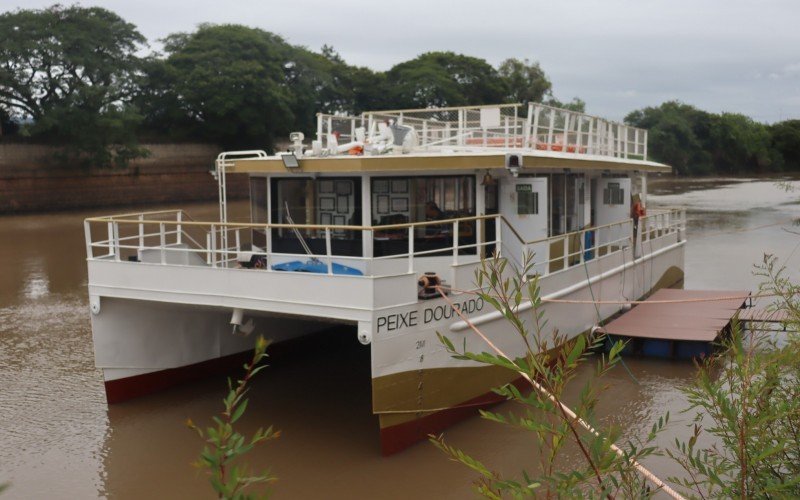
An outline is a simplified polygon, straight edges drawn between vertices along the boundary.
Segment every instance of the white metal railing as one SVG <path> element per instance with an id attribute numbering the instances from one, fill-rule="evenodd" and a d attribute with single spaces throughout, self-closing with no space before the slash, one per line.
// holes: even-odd
<path id="1" fill-rule="evenodd" d="M 238 257 L 244 254 L 263 258 L 264 270 L 273 271 L 273 265 L 291 260 L 315 258 L 324 264 L 327 274 L 334 275 L 334 263 L 360 265 L 364 275 L 372 277 L 419 272 L 415 259 L 431 256 L 450 256 L 452 265 L 478 262 L 480 258 L 494 250 L 518 264 L 522 259 L 522 251 L 536 251 L 536 272 L 545 275 L 582 264 L 587 260 L 602 258 L 633 245 L 641 256 L 642 241 L 652 242 L 665 236 L 677 233 L 677 241 L 684 239 L 686 219 L 684 210 L 672 209 L 641 218 L 638 231 L 634 237 L 632 219 L 533 241 L 525 241 L 502 215 L 489 215 L 425 222 L 378 226 L 344 226 L 197 222 L 180 210 L 136 213 L 85 219 L 86 254 L 90 260 L 141 261 L 164 265 L 195 265 L 216 268 L 230 268 L 239 266 Z M 287 229 L 322 235 L 325 251 L 314 255 L 274 251 L 272 242 L 274 229 Z M 347 231 L 359 232 L 368 240 L 361 255 L 336 254 L 332 248 L 337 235 Z M 431 226 L 440 228 L 438 246 L 424 248 L 425 234 Z M 396 263 L 391 272 L 374 270 L 370 264 L 383 261 Z M 377 243 L 396 242 L 395 251 L 376 252 Z M 503 227 L 510 229 L 514 242 L 502 241 Z M 253 246 L 254 234 L 263 234 L 263 248 Z M 488 223 L 494 223 L 494 237 L 487 238 Z M 519 254 L 514 255 L 510 248 L 518 248 Z"/>
<path id="2" fill-rule="evenodd" d="M 645 160 L 647 156 L 647 131 L 587 114 L 537 103 L 531 103 L 526 106 L 519 104 L 377 111 L 366 112 L 359 116 L 317 114 L 317 130 L 318 152 L 326 144 L 325 154 L 337 154 L 333 145 L 350 144 L 355 150 L 339 148 L 338 153 L 384 154 L 390 151 L 397 153 L 399 148 L 369 148 L 387 137 L 381 131 L 383 127 L 393 124 L 411 128 L 415 137 L 411 150 L 419 152 L 458 149 L 509 148 L 577 154 L 588 154 L 620 158 Z M 409 146 L 402 150 L 409 153 Z M 335 135 L 335 142 L 329 138 Z"/>

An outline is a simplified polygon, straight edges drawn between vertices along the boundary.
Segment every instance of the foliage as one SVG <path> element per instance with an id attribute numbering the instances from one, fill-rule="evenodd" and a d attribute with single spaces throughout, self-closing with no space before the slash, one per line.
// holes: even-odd
<path id="1" fill-rule="evenodd" d="M 778 153 L 784 163 L 785 169 L 795 171 L 800 169 L 800 120 L 787 120 L 773 125 L 769 127 L 772 149 Z"/>
<path id="2" fill-rule="evenodd" d="M 743 115 L 731 113 L 713 114 L 676 101 L 670 101 L 656 107 L 648 107 L 630 113 L 624 120 L 631 125 L 649 129 L 649 152 L 653 158 L 673 166 L 679 174 L 737 174 L 747 172 L 779 171 L 785 168 L 795 170 L 800 168 L 800 121 L 788 121 L 769 126 L 757 122 Z"/>
<path id="3" fill-rule="evenodd" d="M 649 129 L 649 154 L 655 159 L 673 166 L 678 174 L 710 174 L 713 167 L 710 154 L 704 147 L 703 141 L 708 141 L 710 134 L 710 114 L 674 100 L 657 107 L 649 107 L 632 112 L 625 118 L 626 123 L 639 127 Z"/>
<path id="4" fill-rule="evenodd" d="M 258 366 L 265 356 L 268 343 L 263 337 L 259 337 L 256 342 L 253 359 L 244 365 L 245 373 L 244 377 L 237 381 L 235 388 L 229 378 L 228 383 L 229 393 L 223 401 L 225 410 L 219 415 L 212 417 L 215 426 L 208 426 L 204 432 L 189 419 L 186 424 L 207 442 L 195 466 L 206 471 L 211 485 L 221 499 L 243 499 L 254 498 L 246 490 L 252 486 L 259 484 L 269 484 L 277 479 L 267 471 L 257 475 L 251 475 L 245 466 L 240 466 L 236 463 L 257 445 L 279 437 L 280 433 L 270 427 L 265 430 L 259 428 L 252 437 L 248 439 L 234 428 L 234 424 L 244 415 L 249 400 L 245 398 L 248 390 L 247 385 L 255 375 L 267 365 Z"/>
<path id="5" fill-rule="evenodd" d="M 264 31 L 237 25 L 202 25 L 192 34 L 181 33 L 171 35 L 163 41 L 167 59 L 151 61 L 149 65 L 149 83 L 153 88 L 146 99 L 149 123 L 164 131 L 171 130 L 174 119 L 182 130 L 173 132 L 221 145 L 226 148 L 250 148 L 263 144 L 270 148 L 277 133 L 286 133 L 293 119 L 289 92 L 285 85 L 282 53 L 286 45 L 280 37 Z"/>
<path id="6" fill-rule="evenodd" d="M 0 103 L 17 119 L 32 119 L 29 133 L 33 136 L 45 137 L 55 143 L 68 145 L 67 154 L 93 165 L 123 164 L 130 158 L 142 154 L 132 130 L 139 117 L 128 105 L 133 95 L 138 91 L 140 62 L 135 53 L 146 41 L 135 27 L 110 11 L 97 7 L 64 6 L 56 5 L 42 10 L 20 10 L 0 14 Z"/>
<path id="7" fill-rule="evenodd" d="M 589 360 L 589 351 L 603 343 L 602 337 L 589 340 L 584 335 L 568 341 L 556 332 L 552 335 L 547 331 L 538 284 L 538 275 L 533 276 L 530 256 L 526 257 L 523 269 L 506 278 L 507 262 L 496 256 L 490 261 L 484 261 L 476 276 L 479 296 L 501 314 L 525 348 L 525 356 L 512 360 L 483 338 L 495 352 L 476 353 L 457 348 L 449 338 L 439 334 L 440 341 L 455 358 L 509 369 L 529 381 L 535 389 L 528 394 L 509 384 L 494 391 L 500 395 L 521 405 L 524 412 L 504 414 L 487 411 L 480 412 L 484 419 L 529 431 L 535 436 L 539 460 L 536 472 L 523 471 L 521 480 L 504 478 L 479 461 L 458 449 L 446 444 L 442 436 L 430 438 L 433 444 L 457 461 L 476 471 L 480 476 L 475 485 L 478 492 L 490 498 L 534 496 L 581 498 L 588 497 L 646 497 L 651 494 L 635 467 L 635 463 L 656 451 L 648 444 L 667 422 L 663 418 L 654 426 L 647 440 L 640 442 L 628 441 L 624 449 L 612 449 L 613 444 L 620 437 L 618 429 L 612 428 L 591 432 L 582 426 L 580 422 L 587 422 L 596 430 L 594 408 L 603 389 L 598 380 L 618 363 L 622 343 L 615 344 L 606 357 L 600 356 L 596 366 L 595 376 L 583 385 L 574 408 L 575 415 L 571 415 L 563 404 L 565 394 L 581 365 Z M 570 446 L 576 447 L 582 459 L 580 465 L 564 465 L 564 457 Z M 529 300 L 530 314 L 520 312 Z M 472 324 L 474 332 L 483 337 L 479 330 Z"/>
<path id="8" fill-rule="evenodd" d="M 477 58 L 451 52 L 428 52 L 408 61 L 396 65 L 387 72 L 387 91 L 394 108 L 419 108 L 490 104 L 503 102 L 506 92 L 504 82 L 496 70 L 484 60 Z"/>
<path id="9" fill-rule="evenodd" d="M 551 97 L 545 101 L 545 104 L 555 107 L 570 110 L 576 112 L 585 113 L 586 109 L 586 103 L 581 99 L 575 96 L 570 102 L 563 102 L 559 100 L 554 97 Z"/>
<path id="10" fill-rule="evenodd" d="M 736 324 L 730 338 L 724 341 L 725 351 L 703 363 L 698 372 L 696 382 L 684 390 L 691 405 L 690 410 L 696 410 L 693 435 L 685 442 L 676 440 L 676 450 L 667 452 L 687 471 L 688 477 L 671 479 L 702 498 L 747 498 L 800 497 L 800 339 L 796 330 L 800 325 L 800 303 L 797 296 L 800 289 L 788 281 L 772 256 L 766 256 L 756 272 L 767 280 L 760 292 L 777 295 L 776 310 L 788 311 L 790 319 L 787 338 L 778 341 L 757 330 L 746 336 Z M 699 445 L 705 433 L 713 436 L 718 444 L 707 446 Z"/>
<path id="11" fill-rule="evenodd" d="M 498 68 L 498 73 L 504 81 L 507 89 L 506 99 L 510 102 L 518 102 L 526 104 L 530 102 L 543 102 L 545 97 L 551 95 L 552 89 L 552 84 L 538 62 L 531 62 L 527 59 L 522 60 L 510 58 L 502 62 Z"/>

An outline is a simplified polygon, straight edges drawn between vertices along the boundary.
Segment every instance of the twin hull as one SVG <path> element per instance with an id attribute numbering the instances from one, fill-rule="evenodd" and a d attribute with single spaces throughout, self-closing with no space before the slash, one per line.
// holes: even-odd
<path id="1" fill-rule="evenodd" d="M 371 354 L 373 414 L 379 415 L 382 451 L 386 454 L 396 452 L 457 420 L 475 413 L 476 407 L 498 401 L 490 389 L 506 383 L 519 383 L 513 372 L 453 359 L 438 341 L 436 331 L 448 336 L 455 345 L 477 353 L 490 349 L 454 312 L 448 301 L 455 303 L 508 357 L 523 354 L 523 343 L 493 308 L 475 295 L 454 293 L 445 298 L 410 302 L 403 306 L 388 306 L 360 312 L 371 316 L 369 321 L 295 314 L 282 307 L 267 311 L 246 310 L 248 316 L 255 320 L 255 331 L 272 339 L 276 346 L 272 356 L 280 356 L 280 346 L 291 346 L 290 341 L 329 329 L 333 323 L 351 324 L 359 335 L 371 336 Z M 208 301 L 172 297 L 129 283 L 127 287 L 104 284 L 102 269 L 92 269 L 100 263 L 90 260 L 90 294 L 92 298 L 92 326 L 97 366 L 103 370 L 108 402 L 122 401 L 201 376 L 238 369 L 252 347 L 254 335 L 246 336 L 232 333 L 230 304 L 209 305 Z M 677 240 L 636 260 L 630 247 L 540 278 L 541 297 L 578 302 L 546 302 L 544 308 L 548 326 L 540 335 L 551 336 L 556 328 L 563 337 L 573 338 L 622 310 L 621 304 L 592 305 L 591 300 L 610 302 L 636 300 L 662 287 L 674 286 L 682 281 L 684 242 Z M 124 266 L 152 266 L 144 263 L 113 263 Z M 252 274 L 260 271 L 238 271 Z"/>

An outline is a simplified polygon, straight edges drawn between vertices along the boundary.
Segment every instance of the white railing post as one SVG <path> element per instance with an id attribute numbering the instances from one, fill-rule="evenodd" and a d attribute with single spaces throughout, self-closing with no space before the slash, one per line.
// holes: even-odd
<path id="1" fill-rule="evenodd" d="M 503 218 L 498 214 L 495 219 L 496 220 L 495 229 L 495 235 L 496 245 L 495 252 L 499 258 L 502 254 L 502 228 Z"/>
<path id="2" fill-rule="evenodd" d="M 166 247 L 165 249 L 166 242 L 165 225 L 162 221 L 159 225 L 160 249 L 160 260 L 162 265 L 166 264 Z"/>
<path id="3" fill-rule="evenodd" d="M 109 221 L 107 224 L 107 239 L 106 243 L 107 251 L 109 256 L 113 255 L 113 236 L 114 232 L 113 227 L 113 223 Z"/>
<path id="4" fill-rule="evenodd" d="M 210 238 L 211 246 L 210 244 L 211 263 L 212 267 L 217 268 L 216 241 L 216 228 L 214 224 L 212 224 L 210 230 Z"/>
<path id="5" fill-rule="evenodd" d="M 177 220 L 178 224 L 176 226 L 176 243 L 181 245 L 182 241 L 182 211 L 178 211 L 177 214 Z"/>
<path id="6" fill-rule="evenodd" d="M 453 265 L 458 265 L 459 239 L 459 222 L 457 219 L 453 224 L 453 246 L 452 250 L 453 260 Z"/>
<path id="7" fill-rule="evenodd" d="M 578 264 L 584 264 L 585 244 L 586 234 L 586 230 L 578 232 L 579 242 L 579 255 Z"/>
<path id="8" fill-rule="evenodd" d="M 91 234 L 91 223 L 87 220 L 85 220 L 84 223 L 85 237 L 85 241 L 87 253 L 87 259 L 93 259 L 92 239 Z"/>
<path id="9" fill-rule="evenodd" d="M 241 251 L 240 228 L 236 228 L 235 231 L 235 240 L 237 256 Z"/>
<path id="10" fill-rule="evenodd" d="M 325 226 L 325 231 L 326 256 L 327 270 L 327 274 L 332 275 L 333 274 L 332 261 L 331 240 L 331 236 L 330 227 Z"/>
<path id="11" fill-rule="evenodd" d="M 269 225 L 265 225 L 265 251 L 269 256 L 272 252 L 272 238 L 271 229 Z"/>
<path id="12" fill-rule="evenodd" d="M 484 232 L 483 227 L 486 219 L 475 219 L 474 222 L 475 226 L 476 244 L 476 256 L 480 258 L 480 257 L 485 256 L 485 243 L 486 242 L 482 241 Z"/>
<path id="13" fill-rule="evenodd" d="M 408 272 L 413 274 L 414 270 L 414 227 L 409 225 L 408 230 L 408 238 L 409 242 L 408 249 Z"/>
<path id="14" fill-rule="evenodd" d="M 114 222 L 113 225 L 114 247 L 115 261 L 120 261 L 120 251 L 119 230 L 119 226 L 118 222 Z"/>
<path id="15" fill-rule="evenodd" d="M 142 250 L 144 247 L 144 224 L 141 222 L 138 224 L 139 240 L 139 250 Z M 144 216 L 141 213 L 138 218 L 140 222 L 144 220 Z"/>
<path id="16" fill-rule="evenodd" d="M 211 236 L 210 232 L 207 232 L 206 235 L 206 263 L 210 265 L 212 260 L 211 259 Z"/>
<path id="17" fill-rule="evenodd" d="M 563 238 L 563 269 L 567 269 L 569 266 L 569 238 L 566 234 Z"/>

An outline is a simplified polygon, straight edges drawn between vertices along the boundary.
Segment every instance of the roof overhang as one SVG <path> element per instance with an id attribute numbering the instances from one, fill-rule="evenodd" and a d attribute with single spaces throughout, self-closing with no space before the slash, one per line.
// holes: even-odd
<path id="1" fill-rule="evenodd" d="M 441 153 L 370 156 L 308 157 L 299 159 L 299 167 L 291 172 L 314 173 L 368 173 L 391 172 L 414 172 L 439 170 L 504 169 L 506 150 L 495 152 Z M 539 170 L 568 169 L 579 171 L 593 170 L 598 171 L 627 172 L 635 171 L 657 173 L 671 173 L 671 167 L 657 162 L 592 155 L 543 151 L 534 153 L 509 150 L 523 156 L 522 172 Z M 226 169 L 226 173 L 288 173 L 279 155 L 264 159 L 244 159 L 230 160 L 234 164 Z"/>

